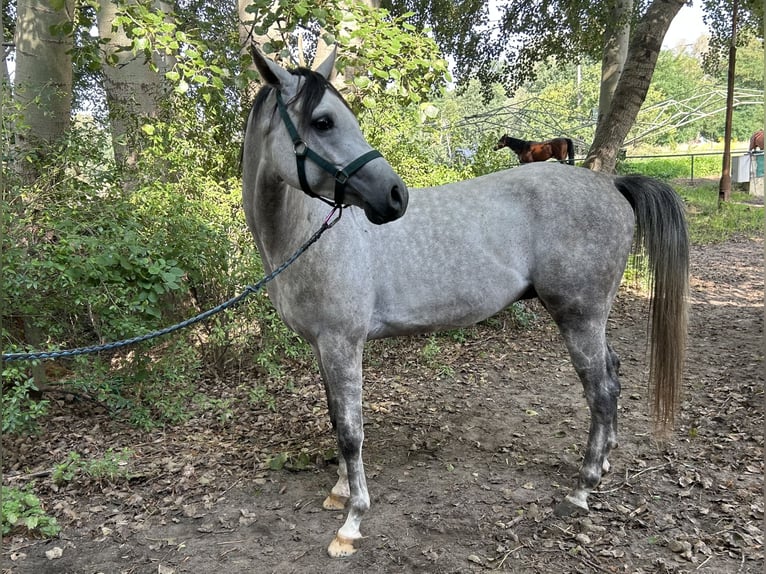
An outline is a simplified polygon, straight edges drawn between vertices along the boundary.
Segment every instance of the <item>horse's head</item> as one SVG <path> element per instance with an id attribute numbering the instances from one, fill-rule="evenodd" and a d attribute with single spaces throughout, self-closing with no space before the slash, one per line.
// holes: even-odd
<path id="1" fill-rule="evenodd" d="M 504 147 L 507 147 L 516 153 L 519 154 L 523 152 L 527 146 L 529 142 L 525 140 L 520 139 L 509 136 L 506 134 L 501 137 L 498 141 L 495 147 L 495 150 L 498 150 Z"/>
<path id="2" fill-rule="evenodd" d="M 395 220 L 404 214 L 408 200 L 408 188 L 383 157 L 366 142 L 355 117 L 342 97 L 328 80 L 334 68 L 335 50 L 314 72 L 304 68 L 289 71 L 265 57 L 259 50 L 253 48 L 253 59 L 265 85 L 257 97 L 247 129 L 258 129 L 262 153 L 266 154 L 277 177 L 290 185 L 325 201 L 361 207 L 371 222 L 381 224 Z"/>

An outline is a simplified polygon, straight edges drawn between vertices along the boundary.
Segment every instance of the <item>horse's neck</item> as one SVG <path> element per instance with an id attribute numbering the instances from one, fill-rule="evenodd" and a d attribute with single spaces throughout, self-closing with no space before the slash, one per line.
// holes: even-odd
<path id="1" fill-rule="evenodd" d="M 313 233 L 309 226 L 319 227 L 319 223 L 315 223 L 319 218 L 311 199 L 300 190 L 292 188 L 284 183 L 263 176 L 256 183 L 253 214 L 255 223 L 255 241 L 267 267 L 272 268 L 282 263 L 304 241 Z"/>

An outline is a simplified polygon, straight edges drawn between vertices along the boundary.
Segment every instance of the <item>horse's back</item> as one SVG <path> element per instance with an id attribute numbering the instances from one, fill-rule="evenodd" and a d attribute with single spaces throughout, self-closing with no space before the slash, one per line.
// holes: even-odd
<path id="1" fill-rule="evenodd" d="M 614 186 L 613 178 L 581 168 L 539 162 L 436 188 L 411 189 L 408 211 L 404 217 L 385 226 L 369 229 L 376 279 L 379 323 L 373 330 L 372 336 L 466 325 L 488 317 L 518 299 L 533 295 L 555 299 L 581 291 L 602 298 L 612 295 L 620 279 L 632 240 L 633 217 L 630 205 Z"/>

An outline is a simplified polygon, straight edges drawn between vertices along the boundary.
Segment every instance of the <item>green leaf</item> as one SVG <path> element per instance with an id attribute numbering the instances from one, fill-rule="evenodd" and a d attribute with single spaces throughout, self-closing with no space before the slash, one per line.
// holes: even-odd
<path id="1" fill-rule="evenodd" d="M 370 83 L 370 79 L 366 76 L 357 76 L 352 80 L 355 86 L 361 89 L 366 89 Z"/>
<path id="2" fill-rule="evenodd" d="M 288 458 L 287 453 L 280 453 L 269 461 L 269 468 L 272 470 L 281 470 L 284 466 Z"/>
<path id="3" fill-rule="evenodd" d="M 422 112 L 426 118 L 432 119 L 436 118 L 439 114 L 439 109 L 432 104 L 428 103 L 424 103 L 419 106 Z"/>
<path id="4" fill-rule="evenodd" d="M 30 516 L 26 517 L 25 521 L 25 525 L 27 529 L 31 531 L 35 529 L 38 525 L 39 521 L 39 517 L 35 515 Z"/>

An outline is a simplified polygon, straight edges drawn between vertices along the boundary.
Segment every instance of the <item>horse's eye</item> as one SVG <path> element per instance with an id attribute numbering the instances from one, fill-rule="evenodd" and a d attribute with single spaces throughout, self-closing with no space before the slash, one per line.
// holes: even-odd
<path id="1" fill-rule="evenodd" d="M 319 131 L 326 131 L 331 129 L 335 126 L 331 118 L 327 116 L 322 116 L 312 121 L 312 126 Z"/>

